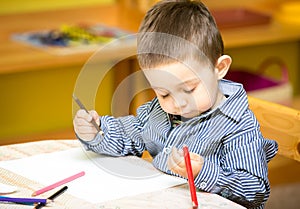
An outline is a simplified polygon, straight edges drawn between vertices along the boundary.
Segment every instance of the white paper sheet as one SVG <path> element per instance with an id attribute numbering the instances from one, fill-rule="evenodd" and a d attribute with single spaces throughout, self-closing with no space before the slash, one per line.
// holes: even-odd
<path id="1" fill-rule="evenodd" d="M 89 152 L 85 152 L 82 148 L 74 148 L 69 150 L 46 154 L 38 155 L 22 159 L 0 162 L 0 167 L 7 169 L 18 174 L 47 186 L 61 180 L 85 170 L 85 175 L 73 181 L 66 184 L 69 188 L 67 192 L 72 195 L 92 203 L 99 203 L 105 201 L 116 199 L 128 196 L 155 191 L 174 186 L 186 183 L 186 180 L 163 174 L 155 169 L 151 164 L 139 158 L 135 157 L 114 158 Z M 41 189 L 36 187 L 36 190 Z"/>
<path id="2" fill-rule="evenodd" d="M 12 193 L 16 191 L 18 189 L 14 186 L 8 185 L 0 183 L 0 195 L 4 195 Z"/>

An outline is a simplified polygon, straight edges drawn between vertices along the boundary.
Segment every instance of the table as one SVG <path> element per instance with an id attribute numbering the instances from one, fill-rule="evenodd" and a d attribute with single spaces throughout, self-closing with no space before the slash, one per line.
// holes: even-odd
<path id="1" fill-rule="evenodd" d="M 55 201 L 55 205 L 51 208 L 85 208 L 120 209 L 128 208 L 132 209 L 145 208 L 153 209 L 158 208 L 158 209 L 167 208 L 180 208 L 184 209 L 191 208 L 191 201 L 187 184 L 182 185 L 165 189 L 158 192 L 152 192 L 128 197 L 110 201 L 103 202 L 96 205 L 71 195 L 66 192 Z M 10 160 L 28 157 L 34 155 L 53 152 L 62 151 L 81 146 L 77 140 L 46 140 L 44 141 L 23 143 L 4 146 L 0 146 L 0 161 L 6 160 Z M 21 188 L 16 195 L 31 195 L 34 189 L 41 186 L 39 183 L 21 176 L 21 174 L 12 173 L 11 171 L 0 168 L 0 182 L 3 183 L 21 186 Z M 197 192 L 198 200 L 201 205 L 201 208 L 225 208 L 232 209 L 245 208 L 239 205 L 221 197 L 219 195 L 199 192 Z M 30 208 L 27 206 L 16 206 L 13 204 L 0 204 L 0 208 L 18 208 L 23 209 Z"/>

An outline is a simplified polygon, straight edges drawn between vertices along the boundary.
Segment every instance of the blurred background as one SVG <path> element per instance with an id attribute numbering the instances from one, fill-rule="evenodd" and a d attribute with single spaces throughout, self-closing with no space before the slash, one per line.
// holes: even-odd
<path id="1" fill-rule="evenodd" d="M 80 0 L 76 1 L 64 0 L 26 1 L 13 0 L 0 2 L 0 42 L 0 87 L 1 91 L 0 110 L 1 115 L 0 124 L 0 144 L 21 142 L 25 140 L 34 140 L 34 138 L 73 138 L 72 127 L 72 94 L 77 76 L 84 65 L 95 51 L 95 48 L 74 47 L 77 43 L 70 43 L 71 47 L 37 47 L 33 44 L 16 41 L 15 35 L 45 31 L 55 31 L 53 39 L 63 30 L 62 26 L 76 35 L 83 35 L 71 26 L 86 25 L 91 26 L 100 24 L 124 30 L 129 34 L 137 32 L 139 24 L 145 13 L 157 0 Z M 298 96 L 300 92 L 300 85 L 298 81 L 300 68 L 299 54 L 300 22 L 299 1 L 269 0 L 247 0 L 241 1 L 231 0 L 227 1 L 215 0 L 203 1 L 213 13 L 223 36 L 226 52 L 233 57 L 232 73 L 227 77 L 244 83 L 246 90 L 252 95 L 299 108 Z M 96 104 L 97 111 L 101 114 L 111 114 L 111 99 L 113 91 L 126 76 L 138 69 L 135 56 L 119 63 L 108 74 L 97 91 L 101 93 L 101 102 L 87 101 L 82 102 Z M 136 97 L 129 111 L 134 113 L 137 106 L 153 95 Z M 121 47 L 107 54 L 103 61 L 116 60 L 117 55 L 123 53 Z M 134 46 L 127 46 L 127 50 L 135 50 Z M 68 52 L 61 48 L 71 48 Z"/>
<path id="2" fill-rule="evenodd" d="M 52 32 L 50 39 L 64 38 L 62 25 L 75 26 L 80 25 L 80 29 L 68 29 L 82 36 L 82 25 L 89 26 L 100 24 L 126 31 L 129 34 L 137 32 L 139 24 L 145 13 L 157 0 L 48 0 L 41 1 L 35 0 L 0 1 L 0 145 L 45 139 L 75 139 L 72 127 L 72 96 L 77 78 L 84 65 L 97 49 L 87 46 L 90 42 L 82 44 L 74 41 L 69 45 L 38 47 L 31 43 L 27 43 L 14 39 L 14 35 L 45 31 Z M 226 52 L 234 59 L 229 78 L 243 82 L 249 94 L 258 97 L 300 109 L 300 41 L 300 1 L 278 0 L 246 0 L 242 1 L 230 0 L 205 0 L 204 2 L 213 13 L 223 36 Z M 131 56 L 126 59 L 118 62 L 106 76 L 98 88 L 96 100 L 90 101 L 88 97 L 83 94 L 79 95 L 88 108 L 94 108 L 102 115 L 111 114 L 111 103 L 113 92 L 122 81 L 129 75 L 139 70 L 135 56 Z M 278 185 L 282 186 L 280 190 L 275 190 L 274 194 L 278 193 L 278 197 L 272 199 L 274 209 L 280 202 L 285 204 L 286 208 L 292 208 L 292 200 L 279 198 L 283 191 L 291 197 L 299 194 L 299 164 L 286 160 L 279 159 L 271 165 L 270 177 L 272 185 Z M 131 103 L 130 109 L 119 111 L 120 115 L 127 112 L 135 113 L 136 107 L 153 96 L 152 91 L 145 91 L 131 99 L 127 95 L 140 85 L 137 79 L 125 92 L 120 100 L 120 104 Z M 120 45 L 113 50 L 106 52 L 102 62 L 113 62 L 128 52 L 133 52 L 135 48 L 134 44 Z"/>

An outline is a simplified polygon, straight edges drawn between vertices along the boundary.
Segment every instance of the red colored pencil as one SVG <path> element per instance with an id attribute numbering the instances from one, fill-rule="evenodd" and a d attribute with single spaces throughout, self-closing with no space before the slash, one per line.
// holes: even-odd
<path id="1" fill-rule="evenodd" d="M 198 208 L 198 203 L 197 199 L 196 190 L 194 182 L 194 180 L 193 176 L 191 163 L 189 151 L 187 146 L 184 146 L 183 148 L 185 163 L 187 171 L 188 176 L 188 180 L 190 191 L 192 201 L 193 205 L 193 208 Z"/>
<path id="2" fill-rule="evenodd" d="M 48 191 L 58 187 L 69 182 L 74 180 L 86 174 L 85 173 L 84 171 L 81 172 L 67 178 L 50 185 L 34 192 L 32 195 L 32 196 L 36 196 L 40 194 L 44 193 Z"/>

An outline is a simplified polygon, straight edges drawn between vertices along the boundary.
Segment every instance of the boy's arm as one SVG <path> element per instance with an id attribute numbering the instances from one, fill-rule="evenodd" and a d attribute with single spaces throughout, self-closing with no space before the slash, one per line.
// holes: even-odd
<path id="1" fill-rule="evenodd" d="M 141 136 L 142 129 L 148 119 L 148 115 L 150 103 L 147 103 L 138 108 L 136 117 L 132 115 L 117 118 L 110 116 L 104 116 L 100 117 L 100 126 L 103 132 L 104 132 L 103 136 L 98 133 L 92 141 L 86 141 L 79 139 L 85 147 L 86 150 L 90 150 L 98 153 L 111 155 L 116 156 L 123 156 L 131 154 L 141 156 L 145 149 L 145 145 Z"/>
<path id="2" fill-rule="evenodd" d="M 267 140 L 262 137 L 259 131 L 254 130 L 243 134 L 233 139 L 229 139 L 224 142 L 224 147 L 221 156 L 217 161 L 216 156 L 207 156 L 201 171 L 195 179 L 195 183 L 198 188 L 204 191 L 215 193 L 217 193 L 242 205 L 252 208 L 259 208 L 268 198 L 270 192 L 270 188 L 267 175 L 268 174 L 267 163 L 277 152 L 277 145 L 275 141 Z"/>

